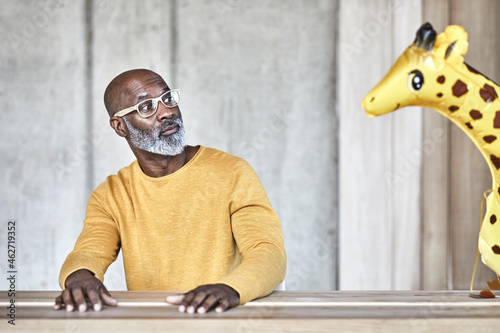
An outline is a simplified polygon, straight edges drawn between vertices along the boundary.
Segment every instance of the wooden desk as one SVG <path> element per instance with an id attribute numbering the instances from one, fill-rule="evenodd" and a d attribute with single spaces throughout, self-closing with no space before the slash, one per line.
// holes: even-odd
<path id="1" fill-rule="evenodd" d="M 1 291 L 0 303 L 1 313 L 0 332 L 7 332 L 137 332 L 169 330 L 176 332 L 325 332 L 421 332 L 434 331 L 439 333 L 448 332 L 500 332 L 500 299 L 480 299 L 471 297 L 469 291 L 357 292 L 338 291 L 310 292 L 277 291 L 268 297 L 260 299 L 221 314 L 211 312 L 203 315 L 179 313 L 176 306 L 168 305 L 163 299 L 172 292 L 111 292 L 120 304 L 117 308 L 104 307 L 100 312 L 89 311 L 84 313 L 53 310 L 54 299 L 59 291 L 18 291 L 15 298 L 16 310 L 16 326 L 8 324 L 7 307 L 10 303 L 6 291 Z"/>

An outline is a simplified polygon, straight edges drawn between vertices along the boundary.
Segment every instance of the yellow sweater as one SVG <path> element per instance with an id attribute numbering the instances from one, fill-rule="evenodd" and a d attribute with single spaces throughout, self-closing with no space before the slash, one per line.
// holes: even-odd
<path id="1" fill-rule="evenodd" d="M 62 267 L 59 279 L 60 287 L 64 288 L 66 278 L 77 269 L 89 269 L 102 281 L 109 265 L 116 259 L 118 252 L 122 248 L 127 286 L 128 290 L 189 290 L 203 284 L 222 283 L 230 286 L 240 294 L 240 304 L 268 294 L 284 279 L 286 268 L 286 259 L 280 222 L 270 203 L 257 175 L 245 160 L 214 149 L 201 147 L 196 155 L 184 166 L 173 174 L 157 178 L 149 177 L 143 173 L 137 160 L 110 177 L 92 193 L 88 203 L 83 229 L 72 252 L 68 256 Z"/>

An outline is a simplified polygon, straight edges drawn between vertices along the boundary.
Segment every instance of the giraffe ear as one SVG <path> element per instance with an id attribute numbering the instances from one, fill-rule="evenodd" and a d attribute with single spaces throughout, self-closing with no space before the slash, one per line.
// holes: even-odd
<path id="1" fill-rule="evenodd" d="M 432 51 L 436 38 L 436 32 L 433 28 L 431 24 L 428 22 L 422 25 L 419 29 L 416 34 L 416 37 L 414 42 L 416 45 L 418 47 L 425 50 Z"/>
<path id="2" fill-rule="evenodd" d="M 434 50 L 437 54 L 445 59 L 451 63 L 463 63 L 463 57 L 467 52 L 468 49 L 467 34 L 464 29 L 460 26 L 448 26 L 443 33 L 438 35 L 435 43 Z"/>
<path id="3" fill-rule="evenodd" d="M 467 52 L 468 48 L 468 44 L 467 40 L 456 40 L 451 43 L 450 43 L 446 49 L 445 54 L 445 58 L 449 61 L 453 60 L 454 57 L 458 57 L 463 58 L 463 57 Z"/>

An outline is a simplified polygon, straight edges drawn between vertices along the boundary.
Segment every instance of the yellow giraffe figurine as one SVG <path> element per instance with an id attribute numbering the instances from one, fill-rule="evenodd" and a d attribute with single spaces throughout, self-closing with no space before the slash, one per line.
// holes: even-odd
<path id="1" fill-rule="evenodd" d="M 367 95 L 362 102 L 362 106 L 370 117 L 385 114 L 407 106 L 423 106 L 433 108 L 459 126 L 474 142 L 488 163 L 492 176 L 493 188 L 487 199 L 487 210 L 480 230 L 478 246 L 482 261 L 497 274 L 498 281 L 488 281 L 489 290 L 482 291 L 480 295 L 484 297 L 496 297 L 492 290 L 500 290 L 500 103 L 497 92 L 500 88 L 492 81 L 465 63 L 463 57 L 468 50 L 467 34 L 461 26 L 448 26 L 443 33 L 437 34 L 430 23 L 425 23 L 418 30 L 414 41 L 397 60 L 386 75 Z"/>

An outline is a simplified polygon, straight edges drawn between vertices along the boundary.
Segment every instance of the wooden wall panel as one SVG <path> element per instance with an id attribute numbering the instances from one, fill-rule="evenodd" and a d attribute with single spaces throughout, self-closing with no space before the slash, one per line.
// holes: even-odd
<path id="1" fill-rule="evenodd" d="M 360 109 L 360 103 L 365 94 L 384 76 L 394 61 L 414 39 L 415 33 L 421 23 L 421 2 L 378 1 L 360 1 L 355 4 L 351 2 L 341 5 L 340 22 L 341 29 L 340 50 L 339 66 L 341 71 L 339 89 L 340 111 L 340 233 L 340 272 L 342 289 L 417 289 L 420 284 L 420 173 L 422 148 L 422 121 L 420 108 L 410 108 L 371 120 Z"/>
<path id="2" fill-rule="evenodd" d="M 339 25 L 338 90 L 339 97 L 338 106 L 340 128 L 339 133 L 339 206 L 340 249 L 339 276 L 341 289 L 391 289 L 392 284 L 393 234 L 393 212 L 391 186 L 386 177 L 392 173 L 393 158 L 392 145 L 394 134 L 392 130 L 393 115 L 370 119 L 361 108 L 361 101 L 365 94 L 381 79 L 392 63 L 391 25 L 393 17 L 390 13 L 384 21 L 379 21 L 377 14 L 387 13 L 391 7 L 391 1 L 380 0 L 374 1 L 340 1 Z"/>
<path id="3" fill-rule="evenodd" d="M 389 281 L 389 288 L 399 289 L 424 287 L 429 288 L 467 288 L 470 281 L 477 243 L 478 224 L 473 224 L 472 230 L 470 220 L 479 220 L 479 205 L 482 192 L 490 186 L 490 176 L 485 164 L 477 150 L 461 132 L 454 128 L 450 135 L 448 120 L 436 114 L 428 115 L 429 109 L 421 120 L 418 112 L 406 110 L 394 115 L 391 121 L 391 137 L 386 139 L 386 145 L 391 147 L 391 152 L 366 151 L 365 144 L 355 148 L 363 156 L 353 161 L 353 155 L 348 147 L 365 136 L 370 138 L 372 129 L 349 114 L 370 87 L 363 89 L 361 83 L 355 81 L 356 73 L 364 73 L 376 83 L 385 72 L 374 74 L 375 70 L 362 67 L 375 62 L 377 70 L 389 59 L 391 64 L 400 51 L 395 51 L 396 45 L 408 45 L 412 38 L 403 43 L 406 34 L 411 33 L 412 37 L 420 24 L 417 13 L 423 13 L 426 19 L 431 18 L 437 19 L 436 29 L 440 31 L 449 23 L 461 24 L 467 27 L 467 22 L 475 22 L 477 32 L 483 34 L 483 41 L 494 51 L 482 52 L 482 63 L 488 58 L 492 67 L 496 63 L 493 55 L 496 45 L 487 39 L 493 39 L 493 33 L 484 35 L 484 28 L 495 21 L 496 3 L 486 2 L 478 6 L 464 2 L 435 2 L 431 4 L 404 3 L 401 11 L 392 17 L 393 40 L 386 35 L 380 37 L 373 33 L 378 44 L 374 45 L 367 31 L 374 26 L 373 17 L 381 13 L 380 5 L 388 7 L 391 3 L 379 3 L 367 2 L 341 5 L 340 26 L 344 27 L 348 21 L 350 29 L 340 30 L 340 50 L 351 50 L 351 58 L 339 58 L 341 72 L 339 96 L 341 117 L 340 172 L 340 221 L 341 225 L 340 260 L 341 288 L 356 289 L 358 285 L 363 284 L 362 271 L 367 270 Z M 405 177 L 391 189 L 379 183 L 376 192 L 365 195 L 372 200 L 350 193 L 353 178 L 367 178 L 369 171 L 361 167 L 357 177 L 352 175 L 351 163 L 357 165 L 362 161 L 371 167 L 371 171 L 377 168 L 397 174 L 407 162 L 411 162 L 411 153 L 419 150 L 423 159 L 421 175 Z M 372 245 L 374 235 L 366 232 L 359 221 L 363 221 L 362 214 L 359 210 L 369 210 L 379 224 L 376 229 L 383 235 L 375 235 L 376 240 L 384 239 L 386 245 Z M 379 259 L 372 269 L 367 248 L 377 247 Z M 369 206 L 374 199 L 384 197 L 390 204 L 389 210 L 380 205 L 376 207 Z M 372 282 L 367 282 L 372 288 L 382 288 L 371 275 Z M 488 273 L 483 268 L 479 272 L 479 279 L 485 280 Z M 348 126 L 357 126 L 360 133 L 353 134 Z M 350 73 L 348 64 L 354 59 L 356 65 Z M 382 49 L 392 48 L 392 59 Z M 420 170 L 419 160 L 415 158 L 414 168 Z M 365 60 L 361 59 L 364 49 L 369 49 Z M 360 202 L 364 205 L 356 211 L 355 204 Z M 382 145 L 384 141 L 377 138 L 376 145 Z M 453 22 L 449 22 L 448 15 L 451 11 Z M 405 245 L 410 247 L 411 251 L 403 251 Z M 344 186 L 344 179 L 348 180 L 350 186 Z M 417 221 L 422 213 L 422 225 Z M 475 196 L 477 204 L 470 204 Z M 362 46 L 353 49 L 356 42 Z M 376 182 L 369 176 L 372 186 Z M 419 209 L 418 204 L 420 200 L 423 206 Z M 363 8 L 361 12 L 353 8 Z M 349 151 L 348 159 L 344 151 Z M 391 5 L 402 3 L 395 1 Z"/>
<path id="4" fill-rule="evenodd" d="M 409 107 L 395 112 L 392 127 L 394 135 L 392 142 L 393 155 L 391 190 L 393 205 L 393 213 L 392 222 L 393 226 L 392 279 L 391 289 L 402 290 L 414 290 L 419 288 L 420 282 L 420 249 L 421 209 L 420 205 L 421 191 L 421 171 L 422 156 L 426 150 L 422 143 L 422 107 Z M 422 4 L 418 1 L 406 2 L 392 1 L 392 8 L 393 17 L 392 24 L 392 59 L 397 59 L 414 40 L 416 32 L 422 23 Z"/>
<path id="5" fill-rule="evenodd" d="M 491 177 L 487 165 L 479 151 L 469 138 L 456 126 L 451 127 L 451 158 L 450 171 L 451 181 L 450 196 L 451 200 L 450 221 L 452 248 L 453 289 L 465 289 L 469 287 L 476 253 L 480 219 L 480 205 L 483 192 L 491 188 Z M 493 0 L 472 2 L 463 0 L 453 0 L 451 10 L 451 23 L 462 25 L 468 33 L 469 47 L 465 61 L 497 82 L 500 77 L 498 65 L 498 56 L 500 49 L 500 38 L 497 32 L 498 22 L 500 18 L 500 2 Z M 485 288 L 484 281 L 495 278 L 491 271 L 480 262 L 476 276 L 476 288 Z"/>
<path id="6" fill-rule="evenodd" d="M 2 4 L 0 15 L 0 29 L 4 38 L 0 52 L 0 96 L 3 108 L 0 114 L 0 169 L 2 173 L 0 180 L 0 241 L 1 247 L 0 256 L 3 269 L 7 270 L 7 222 L 11 219 L 16 220 L 16 268 L 18 272 L 17 289 L 57 289 L 59 271 L 66 254 L 73 248 L 76 237 L 81 229 L 80 221 L 84 212 L 88 169 L 84 156 L 89 144 L 85 137 L 87 104 L 85 100 L 86 83 L 85 68 L 86 47 L 85 42 L 85 14 L 84 1 L 44 1 L 13 1 Z M 9 289 L 6 278 L 1 278 L 0 289 Z"/>
<path id="7" fill-rule="evenodd" d="M 450 147 L 450 139 L 449 141 L 451 123 L 448 119 L 432 109 L 425 109 L 423 115 L 423 135 L 422 146 L 424 150 L 421 173 L 422 195 L 421 200 L 422 204 L 421 209 L 422 222 L 421 229 L 421 256 L 420 263 L 421 275 L 420 288 L 427 290 L 438 290 L 451 289 L 451 262 L 449 224 L 449 213 Z M 430 21 L 437 33 L 443 32 L 450 21 L 449 16 L 451 5 L 449 0 L 423 0 L 423 21 Z"/>
<path id="8" fill-rule="evenodd" d="M 336 1 L 292 1 L 280 2 L 258 1 L 200 1 L 196 2 L 180 2 L 178 9 L 178 55 L 176 65 L 177 86 L 183 90 L 182 111 L 185 119 L 188 142 L 215 147 L 245 158 L 256 170 L 282 222 L 288 257 L 287 289 L 331 289 L 336 287 L 336 172 L 336 146 L 335 85 Z"/>
<path id="9" fill-rule="evenodd" d="M 94 0 L 91 5 L 91 9 L 93 21 L 92 32 L 92 60 L 91 64 L 92 78 L 92 131 L 94 142 L 92 149 L 92 190 L 105 180 L 108 175 L 117 173 L 119 169 L 130 164 L 135 158 L 125 140 L 117 135 L 111 128 L 109 124 L 109 117 L 104 106 L 103 97 L 106 87 L 113 78 L 124 71 L 136 68 L 147 68 L 158 72 L 172 86 L 172 66 L 173 29 L 171 17 L 176 13 L 171 1 L 153 0 L 143 1 L 139 0 L 127 1 L 112 0 L 104 1 Z M 106 284 L 109 289 L 126 290 L 121 253 L 116 262 L 111 265 L 106 275 Z"/>

